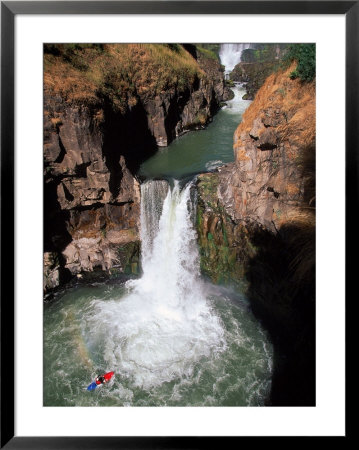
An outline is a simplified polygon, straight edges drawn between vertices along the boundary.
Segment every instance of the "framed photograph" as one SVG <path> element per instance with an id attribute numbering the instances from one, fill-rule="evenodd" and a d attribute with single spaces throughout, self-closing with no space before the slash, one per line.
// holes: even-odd
<path id="1" fill-rule="evenodd" d="M 353 269 L 348 257 L 357 240 L 348 213 L 348 205 L 357 205 L 358 46 L 359 2 L 223 1 L 5 2 L 1 6 L 1 448 L 195 448 L 228 439 L 251 437 L 347 437 L 345 358 L 346 316 L 345 294 Z"/>

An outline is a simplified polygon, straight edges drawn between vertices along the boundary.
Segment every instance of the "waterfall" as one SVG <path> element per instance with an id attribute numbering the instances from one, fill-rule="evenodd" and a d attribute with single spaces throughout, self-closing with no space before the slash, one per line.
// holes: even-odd
<path id="1" fill-rule="evenodd" d="M 196 233 L 193 226 L 190 214 L 191 213 L 190 182 L 181 192 L 178 180 L 175 183 L 173 189 L 169 189 L 162 206 L 164 189 L 163 185 L 164 181 L 149 181 L 142 186 L 142 196 L 141 201 L 143 206 L 141 212 L 141 238 L 144 243 L 142 254 L 142 263 L 144 274 L 140 282 L 141 286 L 151 291 L 156 286 L 154 294 L 162 301 L 167 298 L 166 304 L 177 306 L 180 302 L 185 309 L 187 306 L 186 301 L 198 284 L 199 276 L 199 269 L 198 252 L 196 240 Z M 158 225 L 156 214 L 162 208 L 162 213 Z M 147 215 L 148 204 L 154 213 Z M 152 232 L 148 231 L 152 226 Z M 153 239 L 153 244 L 149 241 Z M 157 202 L 158 206 L 153 205 Z"/>
<path id="2" fill-rule="evenodd" d="M 94 327 L 105 324 L 102 339 L 106 341 L 106 357 L 109 367 L 113 367 L 123 376 L 130 378 L 135 386 L 147 389 L 175 379 L 185 379 L 190 376 L 203 359 L 214 358 L 217 353 L 223 352 L 226 347 L 222 324 L 206 297 L 199 271 L 199 256 L 192 217 L 193 207 L 191 200 L 191 182 L 182 189 L 176 180 L 172 188 L 164 181 L 150 180 L 141 185 L 141 224 L 143 276 L 139 279 L 133 280 L 128 284 L 130 293 L 119 301 L 95 302 L 96 313 Z"/>
<path id="3" fill-rule="evenodd" d="M 141 196 L 142 200 L 141 205 L 141 233 L 142 259 L 142 265 L 146 266 L 149 258 L 151 257 L 154 239 L 158 232 L 158 227 L 162 212 L 163 204 L 169 188 L 167 181 L 163 180 L 152 180 L 154 181 L 143 183 L 141 186 Z"/>
<path id="4" fill-rule="evenodd" d="M 241 60 L 241 55 L 244 50 L 250 48 L 251 44 L 243 43 L 238 43 L 236 44 L 221 44 L 221 46 L 219 54 L 221 62 L 225 67 L 225 72 L 226 78 L 233 69 Z"/>

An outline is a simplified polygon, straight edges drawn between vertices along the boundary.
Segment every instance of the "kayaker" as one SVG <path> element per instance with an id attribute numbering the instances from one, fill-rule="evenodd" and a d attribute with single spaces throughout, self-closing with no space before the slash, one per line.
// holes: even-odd
<path id="1" fill-rule="evenodd" d="M 103 384 L 107 382 L 107 381 L 104 376 L 100 375 L 96 377 L 95 381 L 101 383 L 99 384 Z"/>

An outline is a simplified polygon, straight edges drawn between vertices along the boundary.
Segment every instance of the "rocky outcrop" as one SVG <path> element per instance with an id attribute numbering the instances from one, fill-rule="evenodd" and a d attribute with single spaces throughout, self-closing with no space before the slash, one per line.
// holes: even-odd
<path id="1" fill-rule="evenodd" d="M 92 109 L 87 107 L 66 104 L 61 97 L 53 97 L 45 94 L 44 153 L 45 207 L 45 250 L 49 250 L 45 255 L 45 269 L 49 259 L 56 261 L 55 273 L 51 264 L 52 272 L 46 272 L 45 281 L 46 291 L 54 288 L 73 276 L 85 271 L 101 270 L 108 271 L 114 269 L 124 273 L 130 266 L 136 274 L 138 270 L 139 248 L 139 215 L 140 193 L 139 184 L 127 167 L 120 144 L 117 165 L 108 156 L 108 152 L 114 150 L 109 142 L 104 122 L 104 110 L 100 107 Z M 121 258 L 121 248 L 128 246 L 128 257 Z"/>
<path id="2" fill-rule="evenodd" d="M 250 235 L 251 230 L 261 229 L 275 234 L 284 226 L 293 223 L 314 226 L 315 200 L 315 83 L 304 84 L 297 80 L 290 80 L 289 75 L 294 68 L 290 67 L 287 71 L 271 75 L 258 93 L 254 102 L 250 105 L 234 135 L 234 144 L 235 162 L 222 166 L 217 173 L 201 175 L 198 180 L 199 204 L 204 218 L 200 230 L 200 236 L 205 237 L 209 232 L 211 236 L 224 234 L 218 231 L 218 224 L 225 227 L 228 243 L 242 241 L 239 237 L 228 239 L 228 236 L 234 237 L 241 227 Z M 236 255 L 236 261 L 244 260 L 244 256 Z M 209 230 L 217 225 L 216 234 Z M 249 248 L 247 253 L 251 255 L 253 251 Z M 238 231 L 230 231 L 231 227 Z"/>
<path id="3" fill-rule="evenodd" d="M 315 204 L 315 193 L 313 187 L 313 166 L 315 159 L 315 83 L 302 84 L 299 80 L 290 80 L 289 75 L 290 69 L 271 75 L 258 93 L 255 100 L 244 114 L 242 122 L 237 129 L 234 136 L 235 163 L 224 168 L 220 176 L 223 181 L 220 184 L 219 195 L 226 210 L 234 220 L 248 220 L 256 223 L 273 232 L 277 231 L 283 224 L 300 217 L 304 220 L 311 215 Z"/>
<path id="4" fill-rule="evenodd" d="M 197 209 L 197 227 L 200 256 L 200 262 L 201 272 L 207 276 L 214 282 L 218 284 L 233 284 L 244 289 L 246 284 L 245 273 L 248 262 L 251 257 L 255 255 L 255 248 L 251 240 L 252 230 L 246 227 L 246 221 L 237 221 L 233 220 L 226 210 L 219 198 L 218 191 L 221 187 L 220 183 L 223 182 L 219 173 L 214 172 L 199 175 L 197 181 L 197 190 L 198 194 Z"/>
<path id="5" fill-rule="evenodd" d="M 193 58 L 182 46 L 140 45 L 127 45 L 47 46 L 45 56 L 44 89 L 44 271 L 44 292 L 50 291 L 75 275 L 96 270 L 139 273 L 140 188 L 135 174 L 142 161 L 154 153 L 158 147 L 168 145 L 175 137 L 189 129 L 203 127 L 211 118 L 226 95 L 223 73 L 218 62 L 208 61 L 203 57 Z"/>
<path id="6" fill-rule="evenodd" d="M 233 270 L 223 270 L 223 276 L 234 280 L 240 278 L 255 246 L 249 238 L 255 230 L 260 229 L 275 233 L 288 223 L 314 224 L 315 198 L 314 179 L 315 157 L 315 84 L 301 84 L 300 80 L 290 80 L 289 75 L 292 69 L 286 71 L 271 75 L 258 93 L 254 102 L 250 105 L 234 135 L 235 162 L 222 166 L 217 173 L 200 175 L 198 179 L 199 202 L 201 222 L 199 230 L 202 249 L 212 247 L 212 256 L 215 243 L 231 249 L 229 253 L 238 266 Z M 209 259 L 206 263 L 218 268 L 226 262 L 219 263 L 217 252 L 215 257 Z M 210 236 L 216 236 L 213 241 Z"/>
<path id="7" fill-rule="evenodd" d="M 143 102 L 148 120 L 148 125 L 149 129 L 155 138 L 158 147 L 166 146 L 174 139 L 189 130 L 204 128 L 206 124 L 210 121 L 219 108 L 219 105 L 230 98 L 231 93 L 230 89 L 226 87 L 223 75 L 223 71 L 218 61 L 210 58 L 206 58 L 199 52 L 195 52 L 198 66 L 206 76 L 201 76 L 195 79 L 192 85 L 188 86 L 181 92 L 175 87 Z"/>
<path id="8" fill-rule="evenodd" d="M 230 79 L 235 82 L 245 83 L 246 93 L 243 97 L 243 99 L 248 100 L 253 100 L 257 92 L 263 84 L 269 75 L 278 69 L 279 63 L 276 59 L 272 61 L 258 62 L 241 62 L 236 65 L 233 70 L 230 74 Z"/>

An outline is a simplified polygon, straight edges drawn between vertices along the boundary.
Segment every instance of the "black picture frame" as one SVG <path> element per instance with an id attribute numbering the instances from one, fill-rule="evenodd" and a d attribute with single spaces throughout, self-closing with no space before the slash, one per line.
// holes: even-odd
<path id="1" fill-rule="evenodd" d="M 190 14 L 336 14 L 345 15 L 346 21 L 346 292 L 350 292 L 356 266 L 349 261 L 358 245 L 358 239 L 354 220 L 349 220 L 348 211 L 358 205 L 358 162 L 359 146 L 356 131 L 358 125 L 359 95 L 358 85 L 359 75 L 359 1 L 150 1 L 3 1 L 1 5 L 1 195 L 1 374 L 1 438 L 0 447 L 8 449 L 62 449 L 169 448 L 200 448 L 211 445 L 238 445 L 237 440 L 241 437 L 59 437 L 36 437 L 14 436 L 15 404 L 14 380 L 7 375 L 13 372 L 14 362 L 14 302 L 15 298 L 14 249 L 14 116 L 14 51 L 15 16 L 19 14 Z M 351 433 L 347 423 L 346 430 L 346 438 Z M 348 333 L 346 326 L 346 338 Z M 348 401 L 346 407 L 348 412 Z"/>

